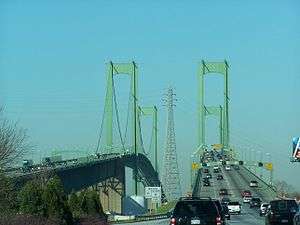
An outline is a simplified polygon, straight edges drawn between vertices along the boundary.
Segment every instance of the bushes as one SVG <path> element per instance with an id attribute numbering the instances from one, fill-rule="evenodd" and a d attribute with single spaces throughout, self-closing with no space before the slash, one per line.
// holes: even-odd
<path id="1" fill-rule="evenodd" d="M 3 216 L 12 214 L 16 212 L 18 207 L 17 202 L 15 201 L 17 193 L 16 192 L 12 183 L 10 179 L 4 176 L 2 172 L 0 170 L 0 218 L 4 217 Z"/>
<path id="2" fill-rule="evenodd" d="M 97 192 L 93 190 L 87 190 L 83 192 L 82 192 L 80 196 L 81 206 L 82 211 L 87 215 L 98 216 L 104 216 L 104 213 L 101 205 L 99 196 Z"/>
<path id="3" fill-rule="evenodd" d="M 75 218 L 90 216 L 98 217 L 102 218 L 106 218 L 106 216 L 103 211 L 99 196 L 97 192 L 93 190 L 83 190 L 79 195 L 79 196 L 74 193 L 71 194 L 69 198 L 69 205 L 71 210 Z"/>
<path id="4" fill-rule="evenodd" d="M 42 187 L 38 182 L 34 181 L 29 181 L 21 190 L 19 193 L 19 202 L 20 210 L 23 214 L 27 214 L 39 216 L 45 216 L 45 208 L 44 201 L 42 197 L 43 191 Z"/>
<path id="5" fill-rule="evenodd" d="M 22 189 L 19 194 L 19 198 L 20 212 L 25 215 L 32 215 L 39 216 L 51 219 L 55 221 L 59 221 L 59 224 L 64 225 L 73 225 L 73 217 L 68 205 L 67 198 L 64 192 L 63 187 L 60 181 L 57 177 L 51 179 L 44 185 L 36 181 L 29 181 Z"/>
<path id="6" fill-rule="evenodd" d="M 12 217 L 10 217 L 0 218 L 0 225 L 58 225 L 59 223 L 58 221 L 50 220 L 41 216 L 23 215 L 16 215 Z"/>
<path id="7" fill-rule="evenodd" d="M 18 194 L 19 211 L 23 216 L 30 215 L 35 217 L 28 217 L 28 220 L 36 221 L 39 219 L 47 219 L 51 222 L 56 221 L 56 224 L 65 225 L 71 225 L 76 224 L 82 217 L 86 218 L 91 216 L 98 219 L 102 218 L 106 219 L 106 218 L 101 205 L 99 195 L 95 190 L 84 190 L 78 195 L 72 191 L 71 195 L 68 198 L 64 191 L 62 184 L 58 177 L 54 177 L 44 184 L 38 181 L 28 181 Z M 34 222 L 27 224 L 35 224 Z"/>

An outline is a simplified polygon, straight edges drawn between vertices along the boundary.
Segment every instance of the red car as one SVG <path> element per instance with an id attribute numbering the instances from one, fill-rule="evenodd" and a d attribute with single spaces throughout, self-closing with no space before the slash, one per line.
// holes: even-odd
<path id="1" fill-rule="evenodd" d="M 251 191 L 247 190 L 246 190 L 242 192 L 241 195 L 243 197 L 251 197 L 252 195 Z"/>

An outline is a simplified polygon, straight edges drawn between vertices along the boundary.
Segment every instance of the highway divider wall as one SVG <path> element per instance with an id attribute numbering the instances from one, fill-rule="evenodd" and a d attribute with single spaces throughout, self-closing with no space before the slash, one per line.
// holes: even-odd
<path id="1" fill-rule="evenodd" d="M 114 221 L 110 221 L 110 224 L 118 224 L 129 223 L 133 223 L 145 221 L 158 220 L 167 219 L 168 217 L 168 215 L 166 214 L 159 214 L 155 215 L 148 215 L 130 216 L 124 216 L 116 218 L 115 219 Z"/>
<path id="2" fill-rule="evenodd" d="M 268 183 L 260 177 L 258 176 L 250 170 L 244 166 L 243 167 L 243 168 L 253 175 L 254 177 L 255 175 L 255 178 L 259 180 L 267 186 L 276 193 L 277 193 L 276 188 Z"/>
<path id="3" fill-rule="evenodd" d="M 270 201 L 278 196 L 277 193 L 276 189 L 272 186 L 266 182 L 266 181 L 259 177 L 254 173 L 247 168 L 246 167 L 242 167 L 245 173 L 245 175 L 247 174 L 249 184 L 251 180 L 255 179 L 261 183 L 262 185 L 260 191 L 263 196 L 265 196 L 266 200 Z"/>
<path id="4" fill-rule="evenodd" d="M 193 197 L 199 197 L 199 194 L 201 190 L 201 183 L 202 173 L 200 168 L 197 173 L 197 175 L 194 186 L 192 194 Z"/>

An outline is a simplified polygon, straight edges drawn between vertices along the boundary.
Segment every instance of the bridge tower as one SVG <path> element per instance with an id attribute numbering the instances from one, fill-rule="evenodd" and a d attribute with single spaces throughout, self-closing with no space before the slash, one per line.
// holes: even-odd
<path id="1" fill-rule="evenodd" d="M 96 152 L 96 153 L 100 152 L 101 154 L 122 153 L 133 153 L 137 155 L 142 152 L 143 149 L 139 124 L 138 103 L 138 69 L 135 62 L 127 63 L 118 63 L 108 62 L 106 73 L 107 81 L 105 103 L 104 110 Z M 128 116 L 127 121 L 131 121 L 132 125 L 127 123 L 125 134 L 122 133 L 119 115 L 118 105 L 115 87 L 115 77 L 119 76 L 122 75 L 128 75 L 130 78 L 130 86 L 128 108 Z M 133 169 L 134 177 L 134 190 L 136 196 L 138 193 L 138 183 L 139 179 L 138 175 L 137 162 L 135 162 L 135 168 Z M 127 135 L 127 126 L 131 125 L 131 137 L 132 139 L 129 144 L 126 139 Z M 114 128 L 118 130 L 114 132 Z"/>
<path id="2" fill-rule="evenodd" d="M 223 121 L 223 108 L 220 104 L 220 106 L 204 106 L 205 112 L 205 117 L 210 116 L 214 116 L 218 118 L 219 120 L 219 139 L 220 139 L 219 143 L 223 145 L 224 145 L 223 137 L 224 139 L 223 132 L 224 128 L 222 127 L 224 126 Z"/>
<path id="3" fill-rule="evenodd" d="M 158 132 L 157 125 L 158 127 L 157 112 L 157 107 L 155 106 L 151 107 L 139 107 L 140 115 L 143 116 L 152 116 L 152 127 L 151 144 L 154 142 L 154 153 L 148 152 L 148 153 L 150 157 L 150 161 L 153 163 L 155 171 L 158 173 Z M 151 145 L 149 150 L 151 151 Z"/>
<path id="4" fill-rule="evenodd" d="M 209 74 L 216 73 L 224 76 L 224 102 L 222 110 L 222 133 L 220 138 L 223 143 L 224 149 L 229 149 L 229 116 L 228 112 L 229 100 L 228 74 L 229 65 L 226 60 L 223 62 L 206 62 L 202 60 L 198 73 L 199 82 L 198 105 L 198 114 L 199 118 L 198 125 L 198 148 L 205 148 L 206 144 L 205 137 L 205 120 L 207 114 L 204 99 L 205 94 L 204 91 L 204 76 Z"/>
<path id="5" fill-rule="evenodd" d="M 174 121 L 174 114 L 173 110 L 174 104 L 174 96 L 173 89 L 169 88 L 167 92 L 167 99 L 165 99 L 168 111 L 167 116 L 167 127 L 166 146 L 163 164 L 164 168 L 163 169 L 163 175 L 162 180 L 167 200 L 170 201 L 178 199 L 181 195 L 181 188 L 180 181 L 179 177 L 180 177 L 178 166 L 176 148 L 175 136 Z"/>

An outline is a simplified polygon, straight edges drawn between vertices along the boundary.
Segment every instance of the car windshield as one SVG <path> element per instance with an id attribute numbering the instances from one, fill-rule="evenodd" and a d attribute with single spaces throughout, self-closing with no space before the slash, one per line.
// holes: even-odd
<path id="1" fill-rule="evenodd" d="M 214 216 L 218 214 L 215 204 L 211 201 L 181 201 L 183 202 L 178 202 L 174 210 L 174 215 L 177 216 L 181 217 L 182 216 L 188 216 L 190 217 L 202 215 L 214 215 Z"/>
<path id="2" fill-rule="evenodd" d="M 260 199 L 258 198 L 252 198 L 252 201 L 256 202 L 260 202 Z"/>
<path id="3" fill-rule="evenodd" d="M 274 201 L 270 203 L 271 205 L 271 209 L 275 211 L 283 211 L 296 210 L 294 211 L 298 210 L 298 206 L 296 202 L 293 200 L 277 200 L 279 201 Z"/>

